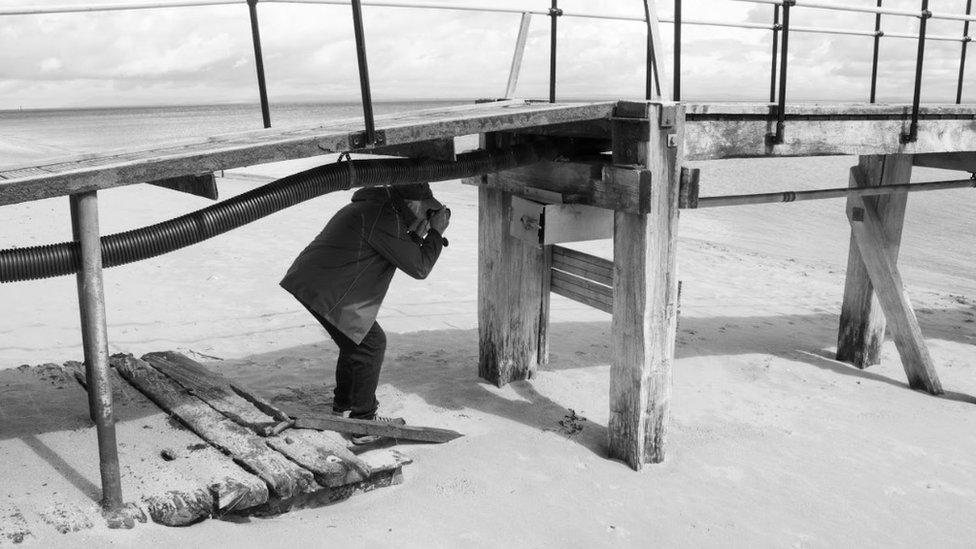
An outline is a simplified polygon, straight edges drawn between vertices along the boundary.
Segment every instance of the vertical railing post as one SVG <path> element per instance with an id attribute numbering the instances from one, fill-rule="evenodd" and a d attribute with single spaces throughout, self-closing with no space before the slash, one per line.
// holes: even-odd
<path id="1" fill-rule="evenodd" d="M 656 94 L 659 98 L 661 94 L 659 73 L 657 69 L 656 56 L 652 26 L 653 26 L 650 11 L 649 2 L 653 0 L 644 0 L 645 19 L 646 27 L 646 67 L 645 100 L 651 100 Z"/>
<path id="2" fill-rule="evenodd" d="M 549 90 L 549 101 L 554 104 L 555 100 L 557 57 L 557 23 L 558 17 L 562 15 L 563 11 L 558 8 L 558 0 L 552 0 L 551 7 L 549 13 L 551 20 L 550 45 L 550 67 Z"/>
<path id="3" fill-rule="evenodd" d="M 102 506 L 107 511 L 121 511 L 123 507 L 120 473 L 109 369 L 109 360 L 102 267 L 102 252 L 99 232 L 97 191 L 90 191 L 70 196 L 73 231 L 80 248 L 80 270 L 77 276 L 80 312 L 90 410 L 96 425 L 102 490 Z"/>
<path id="4" fill-rule="evenodd" d="M 674 63 L 673 70 L 674 74 L 673 79 L 673 101 L 680 101 L 681 77 L 681 40 L 682 18 L 682 5 L 681 0 L 674 0 L 674 45 L 673 49 Z"/>
<path id="5" fill-rule="evenodd" d="M 788 45 L 791 7 L 795 4 L 796 0 L 783 0 L 782 4 L 783 12 L 783 20 L 782 39 L 780 59 L 779 91 L 778 97 L 777 120 L 775 134 L 767 135 L 767 140 L 773 144 L 779 144 L 784 142 L 787 79 L 788 59 Z"/>
<path id="6" fill-rule="evenodd" d="M 921 85 L 926 34 L 927 20 L 931 17 L 931 13 L 928 9 L 928 0 L 922 0 L 919 28 L 919 34 L 916 64 L 916 70 L 912 112 L 910 126 L 908 132 L 901 134 L 901 143 L 907 143 L 917 141 Z"/>
<path id="7" fill-rule="evenodd" d="M 361 0 L 351 0 L 359 72 L 363 105 L 365 128 L 365 146 L 376 144 L 376 135 L 367 61 L 362 15 Z"/>
<path id="8" fill-rule="evenodd" d="M 875 20 L 875 28 L 873 46 L 872 69 L 870 92 L 870 103 L 876 103 L 876 89 L 878 69 L 879 55 L 880 39 L 884 34 L 881 28 L 881 14 L 877 12 Z M 877 0 L 877 7 L 881 8 L 884 0 Z"/>
<path id="9" fill-rule="evenodd" d="M 257 4 L 258 0 L 247 0 L 249 9 L 252 38 L 259 90 L 263 122 L 265 128 L 271 128 L 270 113 L 266 85 L 264 66 L 257 12 Z"/>
<path id="10" fill-rule="evenodd" d="M 779 32 L 782 28 L 780 22 L 780 7 L 777 3 L 774 7 L 773 34 L 772 42 L 770 80 L 770 87 L 769 102 L 773 104 L 776 100 L 777 66 L 777 59 L 779 44 Z"/>
<path id="11" fill-rule="evenodd" d="M 964 33 L 961 49 L 961 54 L 959 71 L 956 96 L 956 104 L 960 104 L 961 102 L 964 78 L 968 43 L 971 41 L 969 34 L 970 21 L 966 20 L 964 24 Z M 967 0 L 966 9 L 966 14 L 967 16 L 971 14 L 972 0 Z"/>
<path id="12" fill-rule="evenodd" d="M 514 97 L 524 55 L 532 14 L 528 12 L 524 12 L 521 16 L 521 20 L 508 80 L 504 97 L 506 99 Z"/>

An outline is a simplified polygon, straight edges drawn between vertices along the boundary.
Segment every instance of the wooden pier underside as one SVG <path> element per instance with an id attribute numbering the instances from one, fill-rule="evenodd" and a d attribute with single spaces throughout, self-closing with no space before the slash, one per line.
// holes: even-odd
<path id="1" fill-rule="evenodd" d="M 921 110 L 917 142 L 901 143 L 900 135 L 908 129 L 911 108 L 905 105 L 817 104 L 787 106 L 785 143 L 768 145 L 766 136 L 775 129 L 776 106 L 768 104 L 720 103 L 682 103 L 685 113 L 683 137 L 685 161 L 743 157 L 905 154 L 950 153 L 976 151 L 976 105 L 923 106 Z M 221 170 L 347 151 L 366 150 L 355 143 L 362 138 L 361 121 L 358 117 L 300 129 L 265 129 L 184 141 L 165 146 L 70 158 L 44 165 L 0 166 L 0 205 L 16 203 L 128 185 L 206 174 Z M 378 133 L 383 139 L 380 149 L 489 132 L 557 135 L 611 140 L 611 124 L 617 102 L 575 103 L 545 103 L 510 100 L 381 116 L 376 119 Z"/>

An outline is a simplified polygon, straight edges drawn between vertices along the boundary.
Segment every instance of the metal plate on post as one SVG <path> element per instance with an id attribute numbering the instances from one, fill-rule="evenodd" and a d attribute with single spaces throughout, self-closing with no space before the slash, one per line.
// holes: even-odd
<path id="1" fill-rule="evenodd" d="M 542 221 L 545 205 L 512 195 L 511 200 L 511 207 L 510 234 L 519 239 L 537 246 L 541 246 L 542 236 Z"/>
<path id="2" fill-rule="evenodd" d="M 605 239 L 612 238 L 613 234 L 614 213 L 612 210 L 577 204 L 553 204 L 544 207 L 542 235 L 542 243 L 547 245 L 558 243 Z"/>

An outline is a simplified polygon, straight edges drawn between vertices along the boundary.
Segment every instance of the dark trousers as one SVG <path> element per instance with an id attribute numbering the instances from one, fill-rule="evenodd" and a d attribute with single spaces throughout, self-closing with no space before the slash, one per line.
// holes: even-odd
<path id="1" fill-rule="evenodd" d="M 310 310 L 312 314 L 327 331 L 339 349 L 336 371 L 336 387 L 334 393 L 333 410 L 339 412 L 350 411 L 350 418 L 363 419 L 373 419 L 378 408 L 376 393 L 380 372 L 386 349 L 386 336 L 379 324 L 375 322 L 361 343 L 357 344 L 322 316 Z"/>

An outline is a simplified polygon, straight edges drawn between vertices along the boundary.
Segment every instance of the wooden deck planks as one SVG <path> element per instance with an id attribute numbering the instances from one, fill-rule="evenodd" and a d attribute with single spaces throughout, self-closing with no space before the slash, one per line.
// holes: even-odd
<path id="1" fill-rule="evenodd" d="M 233 390 L 230 381 L 223 376 L 210 371 L 198 363 L 179 353 L 173 352 L 157 352 L 144 355 L 142 359 L 150 364 L 157 370 L 176 382 L 191 394 L 198 396 L 216 410 L 233 421 L 249 428 L 258 434 L 264 434 L 265 430 L 273 426 L 278 420 L 261 411 Z"/>
<path id="2" fill-rule="evenodd" d="M 285 499 L 320 489 L 311 472 L 295 464 L 267 446 L 262 438 L 227 418 L 187 391 L 173 380 L 160 373 L 147 363 L 133 357 L 126 357 L 115 362 L 116 369 L 125 379 L 138 388 L 159 406 L 177 417 L 194 432 L 230 455 L 243 467 L 263 480 L 276 497 Z"/>
<path id="3" fill-rule="evenodd" d="M 357 118 L 329 122 L 320 126 L 297 129 L 269 129 L 229 134 L 185 142 L 178 145 L 117 153 L 107 157 L 86 159 L 32 167 L 40 172 L 12 178 L 0 170 L 0 205 L 9 204 L 188 175 L 351 150 L 350 136 L 361 131 L 362 120 Z M 419 111 L 376 117 L 376 129 L 384 134 L 386 146 L 495 131 L 608 118 L 614 106 L 613 102 L 552 104 L 515 100 Z"/>

